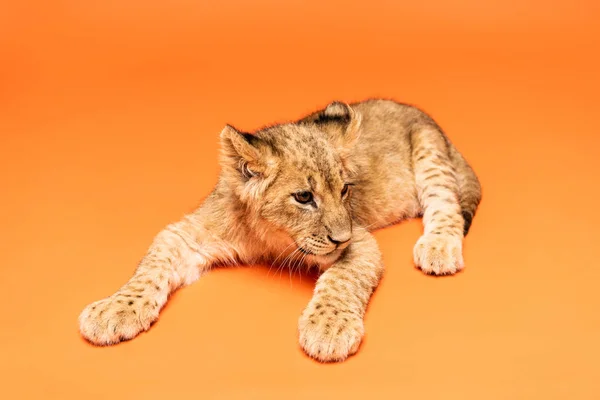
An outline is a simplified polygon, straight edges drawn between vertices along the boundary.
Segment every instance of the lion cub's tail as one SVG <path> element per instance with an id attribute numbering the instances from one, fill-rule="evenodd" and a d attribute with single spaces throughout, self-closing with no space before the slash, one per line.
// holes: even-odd
<path id="1" fill-rule="evenodd" d="M 449 154 L 456 170 L 457 181 L 459 189 L 460 204 L 465 223 L 464 226 L 464 235 L 465 237 L 468 233 L 480 202 L 482 195 L 480 182 L 469 164 L 453 145 L 449 143 Z"/>

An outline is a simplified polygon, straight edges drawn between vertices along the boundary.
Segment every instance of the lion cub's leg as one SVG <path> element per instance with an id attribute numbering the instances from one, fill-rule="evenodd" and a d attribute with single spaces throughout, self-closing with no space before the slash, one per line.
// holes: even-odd
<path id="1" fill-rule="evenodd" d="M 459 202 L 457 181 L 454 167 L 449 159 L 447 145 L 442 133 L 432 127 L 427 127 L 413 133 L 412 137 L 413 153 L 413 165 L 419 200 L 424 211 L 423 216 L 424 232 L 414 248 L 414 262 L 424 272 L 437 275 L 452 274 L 463 268 L 462 243 L 464 228 L 464 222 Z"/>
<path id="2" fill-rule="evenodd" d="M 160 309 L 164 306 L 170 293 L 182 286 L 192 283 L 226 251 L 223 246 L 217 243 L 208 243 L 203 238 L 197 222 L 191 217 L 171 225 L 157 235 L 148 251 L 130 280 L 111 296 L 88 305 L 80 315 L 79 320 L 81 334 L 91 342 L 98 345 L 112 344 L 135 337 L 142 331 L 147 330 L 158 317 Z"/>
<path id="3" fill-rule="evenodd" d="M 355 236 L 352 243 L 341 258 L 321 275 L 318 280 L 311 300 L 299 319 L 299 338 L 301 346 L 308 355 L 320 361 L 341 361 L 357 351 L 364 334 L 363 317 L 372 293 L 378 284 L 383 272 L 381 257 L 376 241 L 370 233 L 362 232 Z"/>

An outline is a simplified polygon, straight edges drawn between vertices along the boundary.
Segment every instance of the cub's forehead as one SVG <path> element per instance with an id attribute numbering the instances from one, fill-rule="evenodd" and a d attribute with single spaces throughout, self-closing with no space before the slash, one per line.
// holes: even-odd
<path id="1" fill-rule="evenodd" d="M 339 191 L 339 188 L 344 184 L 344 180 L 342 176 L 342 172 L 338 170 L 331 170 L 324 173 L 320 171 L 319 173 L 312 174 L 307 177 L 307 181 L 309 182 L 310 188 L 314 191 L 318 193 L 329 192 L 333 193 Z"/>
<path id="2" fill-rule="evenodd" d="M 315 155 L 315 152 L 320 153 L 332 150 L 326 134 L 312 127 L 292 124 L 282 125 L 271 128 L 267 134 L 272 141 L 272 143 L 278 150 L 287 155 L 292 155 L 297 154 L 307 156 Z"/>
<path id="3" fill-rule="evenodd" d="M 313 127 L 292 124 L 273 127 L 262 133 L 269 139 L 271 146 L 280 159 L 282 168 L 285 176 L 294 180 L 294 184 L 302 183 L 312 186 L 313 190 L 322 191 L 331 190 L 336 191 L 344 178 L 343 166 L 334 147 L 325 133 Z"/>
<path id="4" fill-rule="evenodd" d="M 310 170 L 314 172 L 320 172 L 324 173 L 333 169 L 339 169 L 340 163 L 339 158 L 327 135 L 323 132 L 313 127 L 293 124 L 275 126 L 262 133 L 267 138 L 276 154 L 286 163 L 293 165 L 299 169 Z"/>

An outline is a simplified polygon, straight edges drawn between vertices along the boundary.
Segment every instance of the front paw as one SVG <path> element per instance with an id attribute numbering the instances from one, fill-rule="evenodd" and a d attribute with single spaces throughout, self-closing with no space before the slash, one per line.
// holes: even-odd
<path id="1" fill-rule="evenodd" d="M 138 295 L 116 294 L 110 297 L 95 302 L 87 306 L 79 316 L 80 333 L 90 342 L 97 345 L 108 345 L 131 339 L 143 331 L 147 330 L 158 317 L 159 308 L 157 303 L 150 298 L 138 297 Z"/>
<path id="2" fill-rule="evenodd" d="M 463 269 L 464 263 L 462 253 L 462 240 L 458 237 L 450 235 L 440 235 L 429 233 L 424 235 L 419 239 L 414 248 L 414 261 L 417 267 L 427 274 L 442 275 L 453 274 Z"/>
<path id="3" fill-rule="evenodd" d="M 305 310 L 299 320 L 299 339 L 301 347 L 309 356 L 322 362 L 343 361 L 349 356 L 357 352 L 364 335 L 364 327 L 362 318 L 354 313 L 341 310 L 329 304 L 322 304 L 318 302 L 312 302 Z"/>

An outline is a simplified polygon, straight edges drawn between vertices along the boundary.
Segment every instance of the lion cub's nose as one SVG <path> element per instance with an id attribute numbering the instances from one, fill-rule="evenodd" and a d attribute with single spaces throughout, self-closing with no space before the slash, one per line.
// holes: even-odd
<path id="1" fill-rule="evenodd" d="M 328 235 L 328 239 L 334 244 L 336 245 L 340 245 L 345 243 L 349 241 L 351 238 L 351 233 L 344 233 L 346 234 L 341 234 L 337 235 L 334 239 L 333 237 Z"/>

